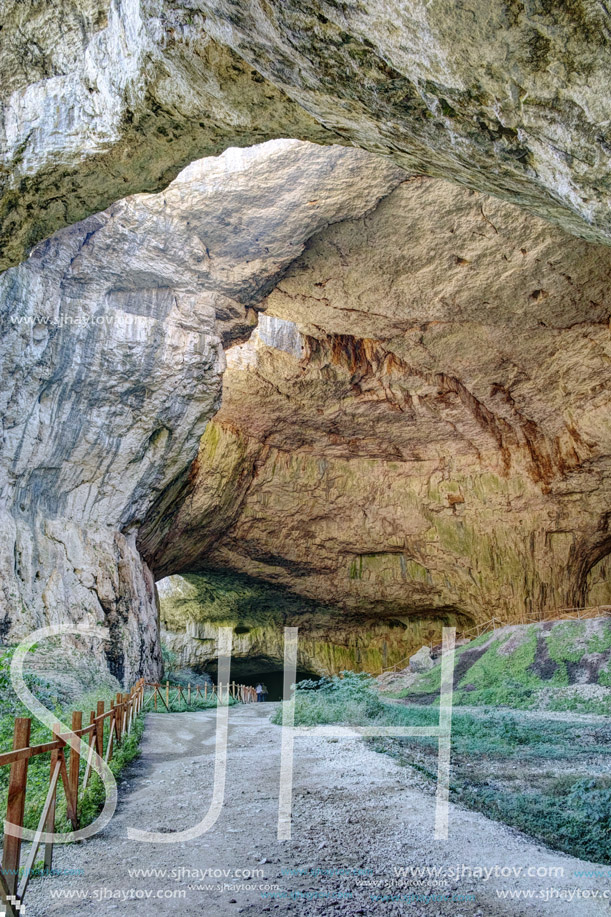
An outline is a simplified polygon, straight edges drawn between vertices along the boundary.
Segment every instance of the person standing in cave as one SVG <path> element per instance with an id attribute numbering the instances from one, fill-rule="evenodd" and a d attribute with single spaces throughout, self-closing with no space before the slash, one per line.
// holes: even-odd
<path id="1" fill-rule="evenodd" d="M 268 694 L 268 690 L 267 686 L 263 683 L 261 685 L 262 690 L 262 694 L 261 696 L 262 702 L 266 702 L 267 700 Z"/>
<path id="2" fill-rule="evenodd" d="M 261 684 L 262 683 L 258 683 L 255 689 L 257 697 L 257 702 L 262 702 L 263 700 L 263 688 Z"/>

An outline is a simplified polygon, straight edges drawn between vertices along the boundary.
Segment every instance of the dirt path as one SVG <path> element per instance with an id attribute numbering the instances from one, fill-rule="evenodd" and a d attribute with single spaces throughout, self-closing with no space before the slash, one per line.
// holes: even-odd
<path id="1" fill-rule="evenodd" d="M 573 875 L 590 864 L 544 849 L 519 833 L 459 807 L 451 805 L 449 841 L 433 841 L 433 801 L 430 789 L 414 772 L 369 749 L 360 739 L 297 738 L 294 770 L 293 841 L 276 841 L 281 730 L 268 722 L 273 704 L 238 707 L 231 709 L 225 805 L 213 830 L 194 840 L 170 845 L 144 843 L 127 840 L 127 827 L 172 833 L 195 825 L 207 811 L 211 796 L 215 734 L 215 712 L 148 716 L 142 756 L 130 768 L 120 786 L 119 807 L 109 827 L 89 841 L 68 847 L 56 847 L 54 866 L 65 874 L 32 881 L 26 900 L 26 917 L 115 915 L 205 917 L 256 916 L 269 912 L 342 917 L 374 914 L 437 917 L 484 917 L 553 915 L 583 917 L 611 914 L 611 868 L 600 868 L 600 878 L 586 879 Z M 409 884 L 400 870 L 425 867 L 460 868 L 462 878 L 438 878 L 436 885 Z M 540 876 L 473 878 L 462 867 L 538 870 Z M 498 899 L 497 892 L 507 890 L 549 895 L 522 901 Z M 378 901 L 375 895 L 405 896 L 402 900 Z M 204 870 L 230 871 L 223 875 L 203 875 Z M 157 870 L 157 875 L 136 874 L 134 870 Z M 550 877 L 550 867 L 565 874 Z M 275 885 L 277 898 L 266 897 Z M 585 897 L 596 889 L 600 898 Z"/>

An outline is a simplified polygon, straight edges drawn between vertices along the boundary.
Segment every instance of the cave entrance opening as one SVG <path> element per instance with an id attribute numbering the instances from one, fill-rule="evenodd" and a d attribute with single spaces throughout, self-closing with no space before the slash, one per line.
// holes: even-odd
<path id="1" fill-rule="evenodd" d="M 246 657 L 231 658 L 231 680 L 241 684 L 250 685 L 254 687 L 260 682 L 265 684 L 268 689 L 268 701 L 281 701 L 283 694 L 283 660 L 263 655 L 254 655 Z M 296 676 L 298 682 L 307 679 L 318 680 L 322 675 L 298 666 Z M 216 663 L 211 662 L 205 667 L 205 671 L 216 684 L 218 677 L 218 667 Z"/>

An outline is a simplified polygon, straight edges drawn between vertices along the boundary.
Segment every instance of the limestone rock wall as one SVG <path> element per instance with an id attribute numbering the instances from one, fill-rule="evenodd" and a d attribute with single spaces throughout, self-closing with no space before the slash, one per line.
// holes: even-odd
<path id="1" fill-rule="evenodd" d="M 168 516 L 166 538 L 144 526 L 145 549 L 158 574 L 203 569 L 233 570 L 266 580 L 351 613 L 440 617 L 451 612 L 480 622 L 494 616 L 514 622 L 533 612 L 588 601 L 588 570 L 608 552 L 611 444 L 608 403 L 611 344 L 609 335 L 611 258 L 607 248 L 580 241 L 511 206 L 437 180 L 419 178 L 405 182 L 364 217 L 334 225 L 315 236 L 262 304 L 266 310 L 251 340 L 228 350 L 222 408 L 203 438 L 185 497 Z M 601 596 L 607 567 L 602 565 L 595 576 Z"/>
<path id="2" fill-rule="evenodd" d="M 37 241 L 133 192 L 159 190 L 192 159 L 276 137 L 296 137 L 322 143 L 346 142 L 393 157 L 405 169 L 451 179 L 521 204 L 571 231 L 595 240 L 610 240 L 608 172 L 611 147 L 608 74 L 611 69 L 609 11 L 601 0 L 475 0 L 467 5 L 434 0 L 339 2 L 329 0 L 187 0 L 170 4 L 161 0 L 94 0 L 31 4 L 4 2 L 0 49 L 2 196 L 0 207 L 1 268 L 19 262 Z"/>
<path id="3" fill-rule="evenodd" d="M 69 621 L 108 624 L 111 638 L 109 646 L 96 648 L 107 660 L 114 675 L 128 682 L 139 674 L 158 675 L 160 662 L 154 574 L 136 545 L 141 525 L 156 514 L 161 498 L 181 487 L 208 421 L 219 408 L 224 357 L 222 342 L 245 339 L 256 322 L 255 307 L 314 233 L 334 221 L 366 212 L 406 177 L 396 167 L 355 149 L 318 147 L 293 141 L 274 142 L 190 165 L 163 194 L 133 196 L 41 243 L 23 264 L 0 277 L 2 387 L 0 397 L 2 447 L 0 469 L 0 637 L 13 639 L 43 624 Z"/>
<path id="4" fill-rule="evenodd" d="M 405 664 L 412 653 L 438 636 L 441 619 L 396 616 L 390 619 L 379 616 L 350 615 L 336 608 L 316 604 L 290 591 L 239 575 L 208 573 L 204 575 L 170 576 L 159 582 L 161 637 L 166 647 L 176 654 L 178 667 L 205 671 L 216 664 L 218 649 L 218 628 L 225 625 L 233 628 L 232 657 L 243 674 L 249 665 L 256 674 L 264 664 L 279 671 L 284 667 L 284 627 L 298 627 L 298 668 L 320 676 L 337 674 L 345 670 L 376 673 L 401 663 Z M 464 625 L 464 619 L 448 614 L 442 623 Z"/>

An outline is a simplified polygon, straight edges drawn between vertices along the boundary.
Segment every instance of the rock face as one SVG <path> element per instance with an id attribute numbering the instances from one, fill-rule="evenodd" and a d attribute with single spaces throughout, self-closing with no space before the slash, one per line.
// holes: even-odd
<path id="1" fill-rule="evenodd" d="M 587 238 L 607 242 L 611 236 L 609 212 L 610 104 L 607 76 L 611 68 L 609 12 L 601 0 L 473 0 L 470 5 L 398 0 L 337 3 L 333 0 L 200 0 L 170 4 L 161 0 L 88 0 L 84 3 L 25 4 L 12 0 L 4 3 L 0 50 L 2 99 L 1 143 L 4 161 L 1 218 L 2 268 L 15 263 L 39 240 L 133 192 L 159 189 L 192 159 L 283 135 L 332 144 L 340 139 L 392 157 L 410 171 L 446 177 L 517 203 Z"/>
<path id="2" fill-rule="evenodd" d="M 233 626 L 232 669 L 235 680 L 265 671 L 281 672 L 284 658 L 284 627 L 298 627 L 298 669 L 313 676 L 335 675 L 344 670 L 378 672 L 401 663 L 405 664 L 414 647 L 431 638 L 434 632 L 429 620 L 416 618 L 387 620 L 347 614 L 339 609 L 321 606 L 286 590 L 232 574 L 207 573 L 203 575 L 171 576 L 159 582 L 161 635 L 164 645 L 176 655 L 176 663 L 179 667 L 197 671 L 214 671 L 217 659 L 219 626 Z"/>
<path id="3" fill-rule="evenodd" d="M 318 602 L 387 620 L 413 615 L 460 625 L 494 618 L 516 622 L 543 609 L 598 601 L 605 593 L 610 549 L 611 428 L 609 424 L 611 255 L 608 248 L 577 240 L 516 208 L 444 182 L 421 177 L 402 183 L 368 215 L 329 227 L 314 237 L 261 305 L 266 310 L 251 340 L 228 350 L 222 409 L 207 429 L 185 490 L 141 529 L 139 546 L 157 574 L 216 569 L 241 572 L 285 587 Z"/>
<path id="4" fill-rule="evenodd" d="M 2 385 L 1 389 L 2 453 L 0 468 L 0 636 L 12 639 L 43 624 L 69 621 L 108 624 L 112 641 L 104 650 L 112 673 L 127 683 L 138 674 L 158 675 L 160 664 L 154 575 L 136 548 L 139 529 L 163 494 L 179 484 L 196 453 L 207 422 L 219 407 L 224 359 L 222 341 L 245 338 L 257 320 L 253 310 L 312 234 L 335 220 L 362 215 L 405 178 L 397 168 L 357 150 L 315 147 L 291 141 L 270 144 L 190 165 L 163 194 L 135 196 L 60 233 L 37 247 L 25 264 L 6 272 L 0 280 Z"/>
<path id="5" fill-rule="evenodd" d="M 413 673 L 420 673 L 428 671 L 434 665 L 429 646 L 422 646 L 409 660 L 409 670 Z"/>
<path id="6" fill-rule="evenodd" d="M 137 674 L 158 675 L 160 664 L 155 580 L 175 573 L 230 572 L 273 584 L 320 606 L 342 612 L 335 641 L 322 619 L 309 621 L 309 666 L 317 672 L 363 661 L 366 650 L 354 621 L 366 621 L 373 671 L 400 657 L 435 638 L 444 622 L 463 629 L 492 617 L 518 622 L 546 607 L 602 602 L 609 593 L 611 434 L 609 418 L 611 252 L 608 247 L 575 238 L 506 202 L 437 179 L 407 175 L 388 160 L 357 150 L 288 141 L 273 142 L 188 166 L 162 195 L 136 195 L 51 237 L 0 279 L 4 334 L 2 342 L 1 635 L 12 639 L 44 623 L 66 620 L 108 624 L 112 640 L 103 652 L 113 674 L 127 682 Z M 277 624 L 247 647 L 266 656 L 278 649 Z M 315 653 L 316 641 L 332 648 L 325 664 Z"/>

